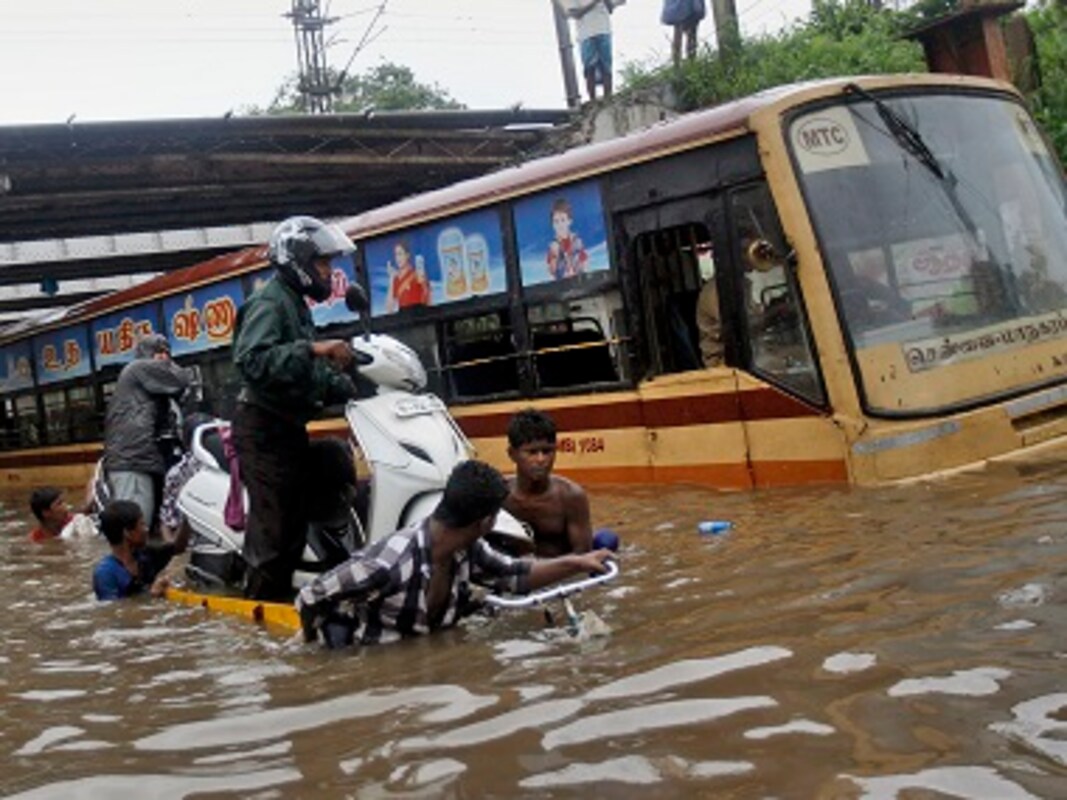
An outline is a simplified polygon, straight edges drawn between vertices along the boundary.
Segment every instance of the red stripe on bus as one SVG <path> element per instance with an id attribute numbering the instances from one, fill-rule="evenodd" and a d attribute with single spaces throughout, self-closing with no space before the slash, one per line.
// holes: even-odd
<path id="1" fill-rule="evenodd" d="M 584 467 L 555 470 L 560 474 L 570 477 L 586 485 L 688 484 L 718 489 L 748 489 L 759 487 L 848 483 L 847 464 L 838 460 L 800 460 L 796 461 L 768 460 L 748 464 L 738 463 L 716 464 L 600 467 Z"/>
<path id="2" fill-rule="evenodd" d="M 822 416 L 819 410 L 776 390 L 767 388 L 735 393 L 721 393 L 649 400 L 631 400 L 553 408 L 548 409 L 561 433 L 589 430 L 607 430 L 623 428 L 663 428 L 702 424 L 714 424 L 775 419 Z M 461 409 L 457 415 L 457 422 L 469 438 L 490 438 L 504 435 L 511 412 L 497 412 L 464 416 Z"/>

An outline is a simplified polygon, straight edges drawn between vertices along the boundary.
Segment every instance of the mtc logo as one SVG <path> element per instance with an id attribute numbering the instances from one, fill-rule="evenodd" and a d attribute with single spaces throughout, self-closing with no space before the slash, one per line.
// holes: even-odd
<path id="1" fill-rule="evenodd" d="M 814 155 L 825 156 L 837 155 L 845 151 L 850 146 L 850 138 L 848 132 L 839 123 L 827 118 L 814 118 L 803 124 L 797 132 L 797 144 L 806 151 Z"/>

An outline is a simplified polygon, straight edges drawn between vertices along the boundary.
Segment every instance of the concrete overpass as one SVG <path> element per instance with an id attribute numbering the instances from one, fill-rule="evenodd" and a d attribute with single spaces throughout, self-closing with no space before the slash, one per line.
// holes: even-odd
<path id="1" fill-rule="evenodd" d="M 530 157 L 548 147 L 554 127 L 570 121 L 570 111 L 497 111 L 396 112 L 321 116 L 283 116 L 19 126 L 0 128 L 0 324 L 69 305 L 233 249 L 264 242 L 276 221 L 298 212 L 324 217 L 347 216 L 416 193 L 457 182 Z"/>

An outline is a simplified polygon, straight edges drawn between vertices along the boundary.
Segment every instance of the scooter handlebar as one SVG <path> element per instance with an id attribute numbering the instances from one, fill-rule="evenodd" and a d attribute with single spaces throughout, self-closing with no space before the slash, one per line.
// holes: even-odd
<path id="1" fill-rule="evenodd" d="M 565 598 L 614 579 L 619 573 L 619 568 L 616 560 L 610 559 L 604 562 L 606 572 L 573 582 L 559 585 L 521 596 L 507 597 L 492 594 L 485 596 L 485 601 L 488 605 L 498 608 L 525 608 L 536 607 L 557 599 Z"/>

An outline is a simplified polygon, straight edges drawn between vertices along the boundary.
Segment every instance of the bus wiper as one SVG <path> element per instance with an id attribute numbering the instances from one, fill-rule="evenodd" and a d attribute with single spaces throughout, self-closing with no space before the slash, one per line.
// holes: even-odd
<path id="1" fill-rule="evenodd" d="M 844 88 L 844 92 L 857 94 L 872 103 L 894 139 L 909 153 L 941 180 L 945 180 L 946 176 L 937 159 L 919 132 L 908 122 L 883 101 L 855 83 L 849 83 Z"/>
<path id="2" fill-rule="evenodd" d="M 959 199 L 957 191 L 958 182 L 956 176 L 942 167 L 920 133 L 908 122 L 883 101 L 855 83 L 849 83 L 844 88 L 844 92 L 857 94 L 873 104 L 895 141 L 938 178 L 938 183 L 963 226 L 967 230 L 976 246 L 980 246 L 977 225 L 972 216 Z"/>

